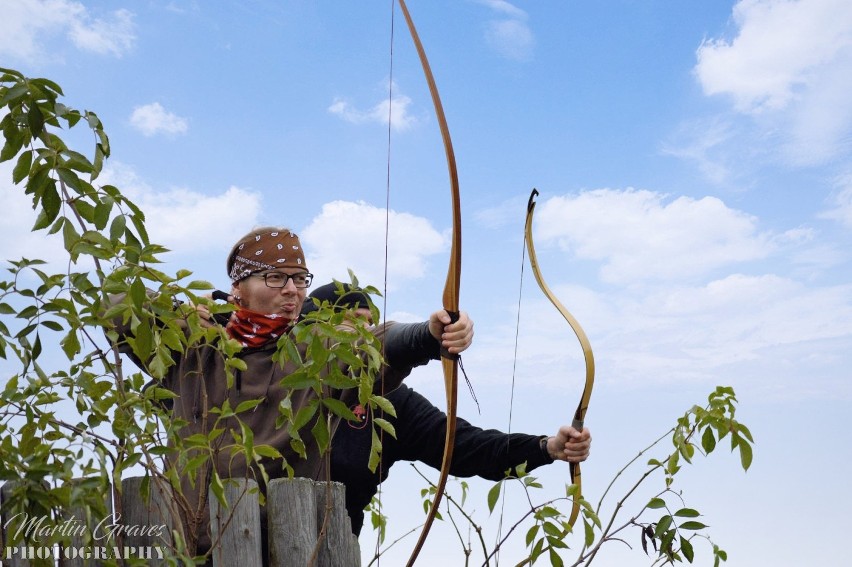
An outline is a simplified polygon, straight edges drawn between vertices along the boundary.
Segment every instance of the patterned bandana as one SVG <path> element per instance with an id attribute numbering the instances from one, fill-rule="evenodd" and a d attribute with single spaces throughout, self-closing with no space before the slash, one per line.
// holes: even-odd
<path id="1" fill-rule="evenodd" d="M 279 314 L 264 314 L 242 308 L 233 313 L 226 327 L 226 331 L 230 337 L 241 343 L 244 347 L 257 348 L 276 341 L 291 328 L 294 320 Z"/>
<path id="2" fill-rule="evenodd" d="M 261 228 L 243 237 L 233 248 L 228 258 L 227 265 L 228 274 L 233 282 L 240 281 L 253 273 L 283 267 L 298 267 L 303 268 L 307 271 L 304 254 L 298 236 L 288 229 L 268 228 Z"/>

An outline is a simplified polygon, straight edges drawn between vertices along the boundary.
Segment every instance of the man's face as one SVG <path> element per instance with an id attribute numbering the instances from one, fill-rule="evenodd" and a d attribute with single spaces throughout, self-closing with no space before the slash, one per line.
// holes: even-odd
<path id="1" fill-rule="evenodd" d="M 373 321 L 372 314 L 369 308 L 363 307 L 359 307 L 353 310 L 355 316 L 364 320 L 370 325 L 373 325 Z"/>
<path id="2" fill-rule="evenodd" d="M 289 277 L 285 286 L 279 288 L 267 286 L 264 278 L 264 274 L 285 274 L 289 276 L 299 274 L 307 274 L 306 270 L 297 268 L 280 268 L 256 273 L 234 284 L 232 288 L 232 295 L 239 299 L 238 303 L 241 307 L 264 314 L 280 314 L 295 320 L 299 315 L 307 292 L 307 288 L 297 288 L 293 280 Z"/>

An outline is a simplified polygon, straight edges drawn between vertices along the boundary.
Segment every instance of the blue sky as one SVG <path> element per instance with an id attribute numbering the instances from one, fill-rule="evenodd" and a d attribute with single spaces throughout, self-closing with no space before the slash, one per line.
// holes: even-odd
<path id="1" fill-rule="evenodd" d="M 724 449 L 685 472 L 681 487 L 689 504 L 703 511 L 714 541 L 729 552 L 731 566 L 839 564 L 850 525 L 850 355 L 852 344 L 852 98 L 852 4 L 844 0 L 585 3 L 581 2 L 411 1 L 410 8 L 430 58 L 453 136 L 462 190 L 463 246 L 461 305 L 476 320 L 477 340 L 464 359 L 483 413 L 460 391 L 460 414 L 485 427 L 507 428 L 514 370 L 513 432 L 548 433 L 569 420 L 582 388 L 582 354 L 570 330 L 543 298 L 527 270 L 519 303 L 523 220 L 530 189 L 541 191 L 536 222 L 537 255 L 549 285 L 583 325 L 595 351 L 599 373 L 586 422 L 594 436 L 593 455 L 584 468 L 587 498 L 596 501 L 618 469 L 718 384 L 734 386 L 741 402 L 739 417 L 755 433 L 755 462 L 746 474 Z M 19 0 L 1 3 L 0 65 L 59 82 L 71 106 L 97 111 L 111 137 L 113 154 L 105 177 L 134 197 L 147 213 L 153 239 L 172 249 L 170 264 L 225 287 L 224 257 L 233 241 L 256 224 L 287 224 L 302 236 L 311 270 L 323 281 L 354 269 L 361 280 L 387 290 L 388 318 L 417 321 L 439 306 L 447 262 L 450 200 L 443 149 L 421 70 L 399 11 L 394 21 L 390 151 L 388 141 L 391 28 L 390 2 L 244 2 Z M 20 190 L 12 189 L 9 163 L 0 166 L 0 258 L 56 257 L 56 243 L 27 234 L 33 220 Z M 384 500 L 396 536 L 418 523 L 420 481 L 401 463 L 385 485 Z M 424 551 L 424 560 L 458 562 L 460 552 L 452 531 L 437 525 Z M 442 407 L 440 368 L 436 366 L 412 374 L 410 383 Z M 595 562 L 600 565 L 644 564 L 636 537 L 631 551 L 614 544 Z M 568 468 L 554 465 L 539 472 L 551 496 L 561 495 Z M 484 513 L 486 483 L 473 482 L 472 507 Z M 386 557 L 395 565 L 414 543 L 405 539 Z M 509 499 L 504 524 L 521 514 L 522 499 Z M 386 199 L 390 198 L 390 236 L 385 238 Z M 368 533 L 360 539 L 366 558 L 373 547 Z M 707 565 L 707 548 L 699 548 L 698 565 Z M 519 304 L 518 352 L 513 354 Z"/>

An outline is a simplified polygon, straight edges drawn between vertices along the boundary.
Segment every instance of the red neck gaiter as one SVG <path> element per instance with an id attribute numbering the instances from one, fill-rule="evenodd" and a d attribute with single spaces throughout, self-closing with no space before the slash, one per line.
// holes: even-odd
<path id="1" fill-rule="evenodd" d="M 270 342 L 275 342 L 292 327 L 294 320 L 279 314 L 264 314 L 242 308 L 233 313 L 226 327 L 229 336 L 239 342 L 245 347 L 255 348 L 263 346 Z"/>

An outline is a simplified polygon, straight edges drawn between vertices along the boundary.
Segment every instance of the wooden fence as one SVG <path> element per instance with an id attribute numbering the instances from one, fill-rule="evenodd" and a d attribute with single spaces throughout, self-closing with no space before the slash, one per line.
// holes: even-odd
<path id="1" fill-rule="evenodd" d="M 253 480 L 229 479 L 225 485 L 226 508 L 221 507 L 217 499 L 210 493 L 210 523 L 213 546 L 211 564 L 215 567 L 252 567 L 264 565 L 271 567 L 319 567 L 360 566 L 360 550 L 357 539 L 352 533 L 345 507 L 345 487 L 339 483 L 319 483 L 307 479 L 273 479 L 268 486 L 265 507 L 259 505 L 256 484 Z M 17 486 L 14 482 L 4 484 L 0 490 L 0 554 L 0 565 L 12 567 L 50 565 L 65 567 L 90 567 L 104 565 L 103 556 L 127 555 L 131 558 L 142 558 L 145 565 L 157 566 L 168 564 L 160 555 L 161 550 L 173 548 L 172 529 L 180 527 L 176 505 L 168 489 L 158 489 L 158 483 L 152 481 L 149 502 L 140 497 L 141 476 L 122 480 L 121 515 L 113 515 L 109 495 L 105 495 L 107 514 L 124 526 L 120 548 L 110 537 L 108 542 L 92 541 L 96 530 L 101 537 L 110 530 L 96 527 L 102 520 L 89 518 L 80 510 L 54 511 L 51 521 L 59 532 L 71 537 L 64 547 L 39 547 L 38 543 L 8 544 L 15 531 L 35 533 L 40 529 L 49 529 L 46 522 L 39 524 L 36 517 L 10 517 L 8 506 L 4 506 Z M 264 561 L 261 526 L 264 521 L 268 532 L 268 556 Z M 20 527 L 24 521 L 31 521 L 23 531 Z"/>

